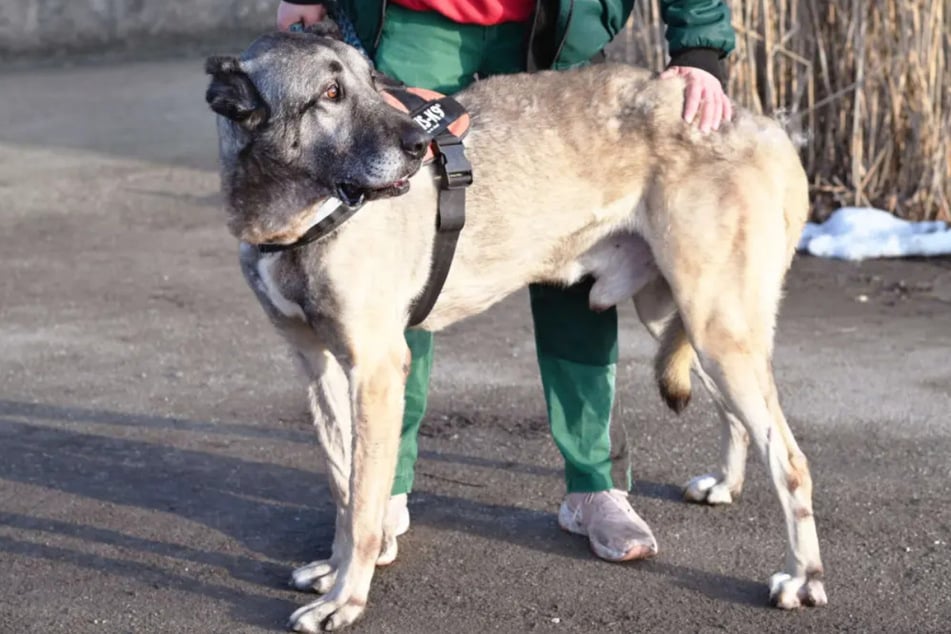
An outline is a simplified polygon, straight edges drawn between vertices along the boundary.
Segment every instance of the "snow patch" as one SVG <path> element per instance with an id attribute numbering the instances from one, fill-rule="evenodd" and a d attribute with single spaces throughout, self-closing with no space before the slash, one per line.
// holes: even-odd
<path id="1" fill-rule="evenodd" d="M 938 221 L 913 222 L 900 219 L 889 213 L 878 209 L 866 207 L 842 207 L 835 212 L 822 224 L 808 223 L 804 229 L 797 249 L 815 256 L 855 261 L 872 258 L 951 255 L 951 231 L 946 222 Z"/>

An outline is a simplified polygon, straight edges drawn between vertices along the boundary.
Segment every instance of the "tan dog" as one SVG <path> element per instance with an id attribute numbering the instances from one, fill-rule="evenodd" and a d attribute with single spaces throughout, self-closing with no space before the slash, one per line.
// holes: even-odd
<path id="1" fill-rule="evenodd" d="M 684 494 L 692 500 L 726 504 L 741 490 L 749 437 L 763 457 L 786 518 L 787 554 L 784 570 L 771 579 L 771 601 L 782 608 L 826 603 L 807 464 L 780 409 L 771 366 L 774 327 L 784 278 L 807 214 L 807 181 L 793 144 L 777 122 L 742 111 L 718 132 L 705 136 L 681 120 L 684 84 L 619 64 L 574 71 L 498 77 L 477 83 L 456 96 L 472 114 L 473 126 L 466 143 L 476 180 L 467 192 L 468 218 L 445 288 L 422 328 L 436 330 L 481 311 L 530 283 L 570 284 L 587 275 L 597 279 L 590 296 L 592 307 L 606 307 L 633 298 L 640 318 L 661 343 L 656 368 L 661 391 L 675 410 L 688 402 L 692 367 L 714 395 L 725 424 L 720 472 L 691 480 Z M 303 633 L 346 626 L 364 612 L 375 564 L 394 560 L 396 541 L 383 522 L 397 455 L 408 354 L 403 335 L 411 305 L 426 283 L 433 248 L 437 185 L 434 170 L 419 165 L 426 142 L 410 119 L 382 102 L 368 61 L 343 43 L 313 34 L 274 34 L 259 39 L 239 58 L 211 58 L 207 64 L 213 79 L 206 98 L 218 114 L 224 187 L 231 231 L 242 241 L 241 262 L 246 278 L 279 331 L 292 344 L 309 378 L 310 403 L 338 509 L 332 557 L 295 570 L 293 585 L 327 594 L 293 613 L 290 626 Z M 312 215 L 331 197 L 372 200 L 343 226 L 319 242 L 274 254 L 263 254 L 255 244 L 295 242 L 313 223 Z"/>

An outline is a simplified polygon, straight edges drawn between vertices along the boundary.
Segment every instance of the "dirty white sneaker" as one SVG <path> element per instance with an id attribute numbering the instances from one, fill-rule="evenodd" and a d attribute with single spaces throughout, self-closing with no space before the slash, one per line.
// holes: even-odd
<path id="1" fill-rule="evenodd" d="M 384 519 L 384 539 L 380 554 L 375 564 L 380 567 L 393 563 L 397 557 L 398 551 L 397 537 L 406 533 L 410 526 L 410 518 L 407 503 L 407 494 L 392 495 L 387 502 Z"/>
<path id="2" fill-rule="evenodd" d="M 658 549 L 656 541 L 649 526 L 632 508 L 624 491 L 614 489 L 593 493 L 573 493 L 566 496 L 559 510 L 558 523 L 563 530 L 588 537 L 591 550 L 600 558 L 608 561 L 617 562 L 648 558 L 656 554 Z"/>
<path id="3" fill-rule="evenodd" d="M 399 536 L 404 534 L 409 530 L 410 524 L 410 517 L 407 504 L 409 497 L 405 494 L 394 495 L 389 498 L 386 509 L 384 522 L 384 526 L 388 529 L 387 532 L 395 536 Z"/>

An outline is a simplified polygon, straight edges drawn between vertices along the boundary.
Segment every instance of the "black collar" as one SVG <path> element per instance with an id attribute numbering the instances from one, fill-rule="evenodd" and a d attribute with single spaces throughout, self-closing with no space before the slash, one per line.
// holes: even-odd
<path id="1" fill-rule="evenodd" d="M 275 253 L 294 249 L 321 239 L 335 230 L 346 221 L 358 210 L 364 205 L 362 201 L 352 208 L 336 198 L 331 197 L 318 207 L 311 222 L 310 228 L 295 242 L 286 244 L 267 243 L 256 245 L 261 253 Z"/>

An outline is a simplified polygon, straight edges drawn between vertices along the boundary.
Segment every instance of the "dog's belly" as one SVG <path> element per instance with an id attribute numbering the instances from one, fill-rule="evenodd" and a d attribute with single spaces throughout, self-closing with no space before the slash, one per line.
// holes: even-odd
<path id="1" fill-rule="evenodd" d="M 645 240 L 636 233 L 617 233 L 601 239 L 579 256 L 553 269 L 546 268 L 545 272 L 533 280 L 523 277 L 524 268 L 508 266 L 485 275 L 485 267 L 474 273 L 475 267 L 466 267 L 464 272 L 457 270 L 456 277 L 449 278 L 453 283 L 447 286 L 429 317 L 420 326 L 427 330 L 438 331 L 464 318 L 480 313 L 529 282 L 570 286 L 589 275 L 596 280 L 589 294 L 589 305 L 593 310 L 600 311 L 630 300 L 659 274 L 651 249 Z M 522 261 L 525 268 L 532 266 Z"/>
<path id="2" fill-rule="evenodd" d="M 604 310 L 625 301 L 629 300 L 659 274 L 649 244 L 637 233 L 620 233 L 602 239 L 587 251 L 572 264 L 574 277 L 568 281 L 573 282 L 589 274 L 596 280 L 591 289 L 589 296 L 589 304 L 593 310 Z"/>

